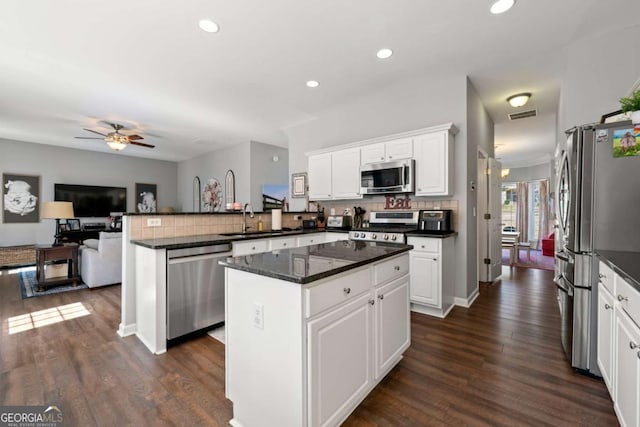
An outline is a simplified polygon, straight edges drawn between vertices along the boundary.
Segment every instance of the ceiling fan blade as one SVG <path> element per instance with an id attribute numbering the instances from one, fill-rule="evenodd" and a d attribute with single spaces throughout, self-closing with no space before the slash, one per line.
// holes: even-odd
<path id="1" fill-rule="evenodd" d="M 149 148 L 154 148 L 155 146 L 150 144 L 142 143 L 134 141 L 129 141 L 129 144 L 136 145 Z"/>
<path id="2" fill-rule="evenodd" d="M 130 140 L 128 141 L 139 140 L 145 139 L 143 137 L 133 134 L 135 135 L 131 135 L 125 136 Z"/>
<path id="3" fill-rule="evenodd" d="M 78 136 L 74 137 L 74 138 L 79 139 L 89 139 L 104 140 L 104 138 L 92 137 L 76 137 Z"/>
<path id="4" fill-rule="evenodd" d="M 90 129 L 84 128 L 82 128 L 86 131 L 94 133 L 100 135 L 104 137 L 108 136 L 107 135 Z"/>

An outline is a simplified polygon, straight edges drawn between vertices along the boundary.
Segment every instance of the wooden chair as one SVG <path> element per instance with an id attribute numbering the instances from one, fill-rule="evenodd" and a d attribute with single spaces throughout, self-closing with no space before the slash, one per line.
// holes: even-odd
<path id="1" fill-rule="evenodd" d="M 515 262 L 516 257 L 515 250 L 516 247 L 514 242 L 505 241 L 503 240 L 502 244 L 502 248 L 505 249 L 509 249 L 509 254 L 510 252 L 509 259 L 509 264 L 512 266 Z"/>

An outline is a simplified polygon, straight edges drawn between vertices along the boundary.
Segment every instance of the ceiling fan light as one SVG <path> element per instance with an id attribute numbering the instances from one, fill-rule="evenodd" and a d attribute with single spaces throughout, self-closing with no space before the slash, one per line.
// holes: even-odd
<path id="1" fill-rule="evenodd" d="M 123 143 L 125 142 L 117 141 L 107 141 L 107 145 L 113 150 L 116 151 L 120 151 L 126 148 L 127 144 Z"/>
<path id="2" fill-rule="evenodd" d="M 494 2 L 493 3 L 490 8 L 490 12 L 493 14 L 499 14 L 503 13 L 507 11 L 513 7 L 515 3 L 515 0 L 498 0 Z"/>
<path id="3" fill-rule="evenodd" d="M 510 96 L 508 99 L 507 97 L 507 101 L 512 107 L 516 108 L 524 106 L 528 101 L 532 94 L 530 93 L 519 93 L 521 94 L 517 94 Z"/>
<path id="4" fill-rule="evenodd" d="M 210 33 L 216 33 L 220 30 L 218 24 L 211 20 L 207 19 L 203 19 L 199 21 L 199 27 L 204 31 Z"/>

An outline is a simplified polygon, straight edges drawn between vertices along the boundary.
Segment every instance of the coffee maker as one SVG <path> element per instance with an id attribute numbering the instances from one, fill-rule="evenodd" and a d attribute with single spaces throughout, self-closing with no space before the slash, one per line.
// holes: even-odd
<path id="1" fill-rule="evenodd" d="M 452 210 L 448 209 L 443 209 L 439 210 L 419 210 L 418 229 L 420 231 L 439 231 L 448 232 L 453 231 L 452 216 Z"/>

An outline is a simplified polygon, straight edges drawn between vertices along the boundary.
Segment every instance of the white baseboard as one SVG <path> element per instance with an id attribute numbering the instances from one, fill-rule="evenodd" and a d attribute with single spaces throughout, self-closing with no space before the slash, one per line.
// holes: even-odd
<path id="1" fill-rule="evenodd" d="M 460 306 L 466 308 L 470 308 L 471 306 L 479 296 L 479 289 L 477 286 L 476 289 L 466 298 L 460 298 L 458 297 L 454 298 L 454 303 L 456 306 Z"/>
<path id="2" fill-rule="evenodd" d="M 120 337 L 124 337 L 128 336 L 133 335 L 136 333 L 136 324 L 123 325 L 121 322 L 117 331 L 117 333 Z"/>

